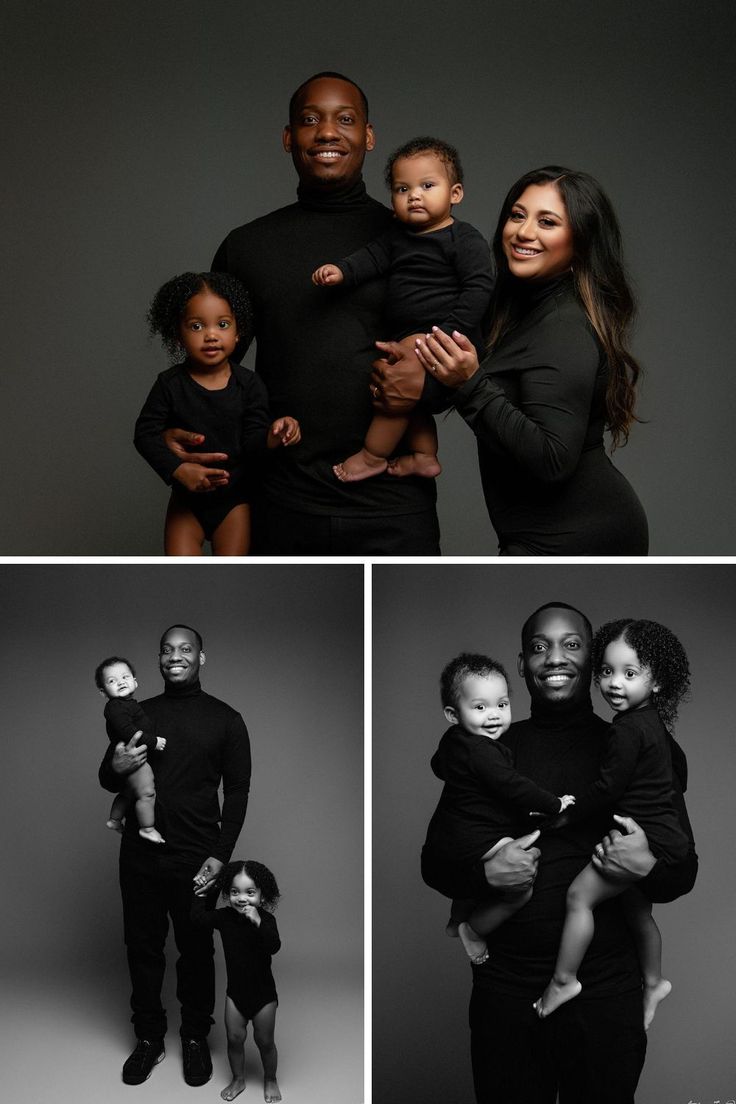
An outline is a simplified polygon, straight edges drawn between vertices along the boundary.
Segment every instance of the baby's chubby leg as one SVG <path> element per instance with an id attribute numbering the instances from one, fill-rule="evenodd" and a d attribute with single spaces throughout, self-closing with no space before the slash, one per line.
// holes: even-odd
<path id="1" fill-rule="evenodd" d="M 203 528 L 192 512 L 172 494 L 169 503 L 166 516 L 164 538 L 165 556 L 201 556 L 203 552 L 203 545 L 206 538 Z"/>
<path id="2" fill-rule="evenodd" d="M 416 475 L 428 478 L 435 478 L 440 475 L 442 469 L 437 457 L 438 441 L 434 417 L 422 410 L 417 409 L 411 414 L 405 438 L 408 453 L 389 461 L 388 469 L 390 474 L 398 476 Z"/>
<path id="3" fill-rule="evenodd" d="M 363 447 L 344 461 L 334 466 L 333 471 L 339 480 L 345 482 L 360 481 L 384 472 L 388 465 L 388 460 L 404 435 L 409 421 L 408 417 L 403 416 L 391 417 L 381 414 L 375 414 L 369 426 Z"/>
<path id="4" fill-rule="evenodd" d="M 155 805 L 155 789 L 153 772 L 149 764 L 145 763 L 130 775 L 128 777 L 128 784 L 135 800 L 136 815 L 139 823 L 139 833 L 142 837 L 150 842 L 161 844 L 165 842 L 163 838 L 155 827 L 154 809 Z"/>

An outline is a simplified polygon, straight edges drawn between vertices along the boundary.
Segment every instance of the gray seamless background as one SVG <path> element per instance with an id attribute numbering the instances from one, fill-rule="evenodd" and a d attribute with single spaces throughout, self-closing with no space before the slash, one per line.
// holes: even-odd
<path id="1" fill-rule="evenodd" d="M 459 942 L 444 937 L 449 902 L 422 884 L 418 856 L 441 789 L 428 764 L 446 726 L 439 699 L 439 672 L 460 651 L 480 651 L 498 658 L 511 674 L 513 718 L 528 717 L 529 700 L 525 685 L 515 672 L 521 625 L 528 614 L 547 601 L 563 601 L 583 609 L 596 628 L 606 620 L 625 616 L 646 617 L 666 623 L 684 643 L 692 669 L 692 700 L 682 707 L 675 733 L 689 760 L 689 785 L 686 797 L 700 860 L 699 877 L 692 893 L 654 911 L 663 936 L 663 969 L 674 985 L 671 997 L 661 1005 L 648 1037 L 648 1055 L 636 1098 L 638 1104 L 725 1104 L 736 1097 L 732 1007 L 736 976 L 733 933 L 736 916 L 736 864 L 731 846 L 736 755 L 733 737 L 733 643 L 736 614 L 735 568 L 731 565 L 528 566 L 524 565 L 374 566 L 373 751 L 373 1041 L 374 1045 L 373 1104 L 420 1100 L 429 1104 L 473 1100 L 467 1019 L 472 977 Z M 595 712 L 607 719 L 611 712 L 594 689 Z"/>
<path id="2" fill-rule="evenodd" d="M 128 1100 L 132 1090 L 121 1083 L 119 1070 L 133 1043 L 117 864 L 119 839 L 104 827 L 112 796 L 98 786 L 97 767 L 107 747 L 102 700 L 93 683 L 94 667 L 109 654 L 126 655 L 137 667 L 140 701 L 162 691 L 157 657 L 160 634 L 175 621 L 194 625 L 204 636 L 203 688 L 242 713 L 250 734 L 253 768 L 248 812 L 232 858 L 258 858 L 273 869 L 283 893 L 277 916 L 283 946 L 273 963 L 280 1002 L 277 1025 L 282 1091 L 307 1104 L 335 1097 L 357 1101 L 362 1091 L 363 1016 L 363 566 L 211 565 L 166 565 L 7 565 L 0 567 L 0 607 L 3 611 L 0 682 L 3 704 L 3 767 L 0 782 L 0 869 L 5 903 L 0 924 L 0 1049 L 5 1099 L 75 1102 Z M 169 933 L 164 1001 L 169 1011 L 168 1058 L 144 1089 L 161 1104 L 178 1101 L 187 1089 L 181 1077 L 174 972 L 176 951 Z M 211 1100 L 227 1081 L 223 1014 L 225 983 L 221 945 L 215 936 L 218 983 L 212 1035 L 215 1076 L 207 1091 Z M 261 1074 L 250 1037 L 248 1092 L 262 1097 Z M 41 1053 L 48 1084 L 29 1085 Z"/>
<path id="3" fill-rule="evenodd" d="M 722 475 L 734 469 L 731 324 L 734 265 L 729 204 L 734 172 L 731 80 L 736 7 L 728 0 L 617 0 L 616 4 L 592 0 L 471 0 L 454 5 L 428 0 L 415 10 L 381 0 L 366 4 L 192 0 L 133 0 L 123 5 L 80 0 L 55 5 L 40 0 L 5 0 L 2 19 L 3 195 L 0 211 L 7 278 L 3 299 L 3 442 L 6 468 L 0 492 L 0 553 L 23 555 L 158 555 L 167 491 L 131 447 L 133 420 L 166 355 L 146 338 L 145 312 L 158 285 L 178 271 L 207 268 L 217 244 L 232 227 L 294 200 L 296 177 L 279 141 L 290 93 L 308 74 L 324 68 L 342 70 L 366 87 L 379 143 L 365 169 L 370 192 L 385 199 L 381 172 L 390 149 L 415 134 L 432 132 L 458 145 L 466 168 L 466 198 L 457 213 L 490 237 L 504 193 L 521 173 L 550 161 L 584 169 L 601 179 L 618 209 L 642 312 L 633 347 L 647 369 L 639 410 L 646 421 L 615 459 L 639 493 L 650 518 L 652 554 L 732 554 L 736 549 L 733 498 Z M 473 437 L 458 417 L 441 422 L 440 516 L 445 554 L 494 554 L 496 545 L 481 496 Z"/>

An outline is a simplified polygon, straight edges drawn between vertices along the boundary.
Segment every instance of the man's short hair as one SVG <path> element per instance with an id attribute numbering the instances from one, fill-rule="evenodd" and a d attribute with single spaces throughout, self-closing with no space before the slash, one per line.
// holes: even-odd
<path id="1" fill-rule="evenodd" d="M 135 679 L 136 674 L 135 669 L 132 663 L 124 657 L 116 656 L 110 656 L 102 661 L 95 669 L 94 678 L 95 684 L 98 689 L 103 689 L 103 677 L 106 669 L 116 664 L 123 664 L 127 666 Z"/>
<path id="2" fill-rule="evenodd" d="M 522 650 L 526 645 L 529 634 L 529 626 L 539 613 L 548 609 L 562 609 L 574 612 L 583 620 L 589 638 L 592 642 L 593 631 L 591 622 L 583 612 L 570 604 L 563 602 L 551 602 L 543 605 L 537 609 L 527 618 L 522 627 L 521 636 Z"/>
<path id="3" fill-rule="evenodd" d="M 300 95 L 309 84 L 320 79 L 336 79 L 352 85 L 359 93 L 365 113 L 366 121 L 369 119 L 369 110 L 367 97 L 362 89 L 355 81 L 341 73 L 332 71 L 322 71 L 311 76 L 300 84 L 291 97 L 289 103 L 289 122 L 291 122 L 294 116 L 297 102 Z"/>
<path id="4" fill-rule="evenodd" d="M 200 633 L 192 627 L 181 623 L 176 623 L 168 627 L 162 635 L 160 640 L 159 651 L 162 649 L 165 639 L 172 630 L 177 629 L 183 629 L 193 634 L 197 642 L 198 647 L 200 651 L 203 651 L 203 639 Z"/>

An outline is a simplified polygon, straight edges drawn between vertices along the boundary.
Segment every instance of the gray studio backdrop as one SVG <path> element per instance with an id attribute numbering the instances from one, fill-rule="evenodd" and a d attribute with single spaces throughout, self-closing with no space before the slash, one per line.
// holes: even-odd
<path id="1" fill-rule="evenodd" d="M 91 1100 L 90 1068 L 98 1060 L 105 1098 L 116 1099 L 120 1065 L 132 1038 L 117 870 L 118 837 L 104 827 L 111 796 L 97 785 L 97 767 L 107 746 L 101 699 L 91 679 L 97 662 L 109 654 L 123 654 L 137 665 L 140 701 L 161 691 L 156 655 L 161 631 L 182 620 L 203 633 L 207 661 L 201 672 L 203 688 L 241 712 L 250 732 L 253 772 L 248 813 L 233 858 L 258 858 L 274 870 L 283 895 L 277 915 L 283 946 L 273 965 L 280 996 L 284 1074 L 310 1104 L 316 1098 L 305 1084 L 309 1061 L 323 1069 L 325 1080 L 338 1068 L 341 1088 L 357 1101 L 361 1086 L 363 945 L 363 568 L 352 566 L 199 566 L 175 565 L 0 566 L 0 607 L 3 611 L 0 676 L 3 703 L 2 852 L 0 859 L 5 906 L 0 924 L 0 1017 L 5 1088 L 10 1093 L 16 1071 L 18 1099 L 33 1056 L 42 1049 L 56 1074 L 60 1100 Z M 156 1078 L 159 1091 L 169 1077 L 181 1091 L 176 1055 L 177 1009 L 173 993 L 174 945 L 169 936 L 167 981 L 170 1050 L 175 1054 Z M 213 1033 L 218 1055 L 217 1079 L 225 1068 L 222 1026 L 223 980 L 221 971 Z M 57 1038 L 69 1043 L 56 1066 L 47 1052 Z M 53 1032 L 44 1035 L 49 1009 L 59 1008 Z M 336 1029 L 342 1046 L 336 1057 L 329 1039 Z M 85 1054 L 77 1070 L 74 1053 Z"/>
<path id="2" fill-rule="evenodd" d="M 521 623 L 536 607 L 550 601 L 563 601 L 581 608 L 597 627 L 606 620 L 628 616 L 652 618 L 668 625 L 686 646 L 692 668 L 692 700 L 682 707 L 675 733 L 689 760 L 690 780 L 686 797 L 701 863 L 694 892 L 654 911 L 663 933 L 665 974 L 673 981 L 673 994 L 660 1008 L 648 1039 L 648 1054 L 636 1104 L 683 1104 L 736 1099 L 736 1066 L 733 1055 L 733 996 L 736 980 L 733 933 L 736 908 L 736 866 L 731 845 L 736 757 L 733 735 L 734 629 L 736 622 L 736 569 L 732 566 L 475 566 L 375 566 L 373 574 L 374 628 L 373 701 L 374 1104 L 390 1104 L 401 1099 L 436 1103 L 473 1100 L 467 1015 L 472 975 L 459 943 L 444 936 L 449 903 L 421 883 L 418 854 L 441 788 L 428 764 L 446 725 L 439 702 L 438 679 L 444 663 L 463 650 L 491 653 L 514 673 Z M 521 678 L 512 674 L 512 712 L 517 719 L 528 716 L 528 696 Z M 596 690 L 593 705 L 600 716 L 611 716 Z"/>
<path id="3" fill-rule="evenodd" d="M 129 2 L 5 0 L 2 19 L 3 201 L 0 206 L 4 255 L 3 441 L 6 470 L 0 493 L 0 555 L 158 555 L 167 491 L 131 447 L 132 424 L 165 357 L 146 337 L 145 310 L 158 285 L 178 271 L 207 268 L 217 245 L 232 227 L 293 201 L 296 179 L 279 141 L 290 93 L 311 72 L 333 68 L 353 76 L 367 90 L 378 141 L 365 170 L 371 193 L 383 197 L 382 167 L 391 148 L 417 134 L 432 132 L 458 145 L 466 168 L 466 198 L 457 213 L 490 237 L 504 193 L 521 173 L 550 161 L 584 169 L 601 179 L 616 204 L 642 309 L 634 347 L 646 368 L 640 411 L 645 420 L 615 459 L 639 492 L 650 518 L 652 554 L 728 554 L 736 551 L 733 495 L 724 495 L 723 472 L 734 469 L 730 323 L 734 267 L 726 210 L 734 175 L 731 79 L 736 8 L 730 0 L 563 0 L 471 0 L 449 6 L 444 0 L 426 0 L 419 10 L 383 0 L 348 5 L 330 0 L 306 8 L 302 0 L 133 0 Z M 445 554 L 494 555 L 496 547 L 481 495 L 472 435 L 458 416 L 441 422 L 440 516 Z"/>

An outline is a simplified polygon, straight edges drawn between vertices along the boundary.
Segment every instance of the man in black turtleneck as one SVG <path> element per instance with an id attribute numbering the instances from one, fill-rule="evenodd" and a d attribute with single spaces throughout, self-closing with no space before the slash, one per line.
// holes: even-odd
<path id="1" fill-rule="evenodd" d="M 489 939 L 490 959 L 474 969 L 470 1014 L 473 1071 L 478 1104 L 553 1104 L 559 1098 L 559 1104 L 632 1104 L 646 1049 L 642 1007 L 641 976 L 630 929 L 625 924 L 618 899 L 597 907 L 595 935 L 579 973 L 583 993 L 540 1021 L 533 1007 L 552 973 L 565 914 L 566 891 L 573 879 L 599 849 L 604 857 L 592 859 L 611 879 L 624 870 L 643 879 L 636 884 L 654 901 L 669 901 L 691 890 L 698 863 L 682 793 L 686 784 L 685 755 L 674 742 L 675 802 L 681 824 L 690 841 L 690 853 L 682 865 L 660 868 L 649 851 L 645 834 L 631 821 L 629 834 L 611 833 L 596 847 L 612 824 L 607 814 L 542 834 L 537 848 L 529 836 L 507 845 L 484 865 L 488 882 L 496 887 L 534 885 L 531 901 Z M 584 615 L 561 602 L 538 609 L 523 626 L 519 669 L 531 696 L 531 719 L 514 723 L 502 739 L 512 750 L 517 770 L 554 793 L 581 792 L 597 777 L 609 725 L 593 713 L 590 697 L 592 628 Z"/>
<path id="2" fill-rule="evenodd" d="M 223 241 L 212 263 L 212 270 L 231 273 L 245 284 L 255 304 L 256 370 L 266 383 L 273 417 L 288 413 L 300 418 L 302 443 L 271 458 L 264 475 L 265 509 L 256 519 L 254 538 L 257 551 L 277 555 L 427 555 L 440 553 L 435 481 L 416 477 L 400 478 L 385 474 L 358 483 L 340 483 L 331 467 L 360 448 L 372 415 L 369 377 L 377 339 L 388 336 L 383 319 L 385 281 L 377 279 L 352 289 L 314 287 L 310 275 L 320 264 L 346 256 L 388 229 L 392 212 L 367 195 L 361 173 L 365 154 L 375 146 L 365 95 L 350 79 L 328 72 L 308 79 L 292 96 L 282 145 L 292 158 L 299 180 L 297 202 L 233 230 Z M 188 454 L 183 447 L 189 437 L 181 431 L 168 430 L 168 445 L 181 460 L 217 464 L 219 454 Z"/>
<path id="3" fill-rule="evenodd" d="M 164 947 L 170 916 L 179 955 L 177 966 L 177 995 L 181 1005 L 181 1037 L 185 1079 L 189 1085 L 202 1085 L 211 1077 L 212 1067 L 206 1038 L 212 1022 L 215 993 L 212 932 L 193 926 L 189 917 L 195 877 L 202 877 L 202 886 L 211 884 L 220 869 L 229 860 L 244 821 L 250 784 L 251 764 L 249 737 L 242 717 L 229 706 L 202 691 L 198 676 L 205 657 L 199 632 L 181 624 L 168 629 L 161 638 L 159 661 L 165 692 L 141 704 L 159 736 L 166 738 L 166 749 L 156 759 L 156 823 L 166 843 L 161 846 L 144 840 L 138 834 L 135 815 L 128 817 L 120 848 L 120 876 L 126 949 L 132 985 L 131 1003 L 137 1046 L 123 1066 L 123 1082 L 140 1085 L 164 1055 L 166 1015 L 160 1001 L 165 965 Z M 109 748 L 98 773 L 103 788 L 118 792 L 126 775 L 145 763 L 146 752 L 133 741 Z M 224 800 L 220 811 L 217 788 L 222 780 Z"/>

